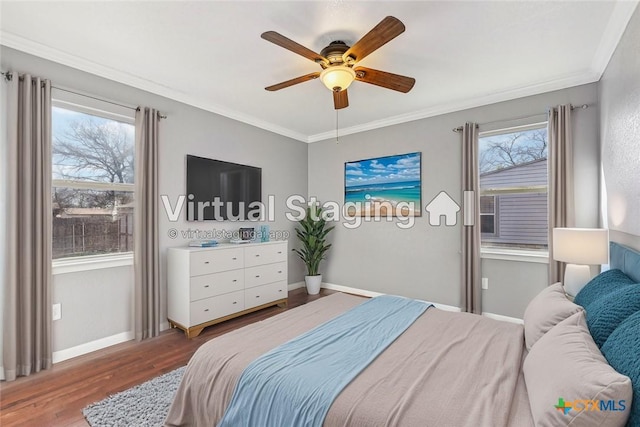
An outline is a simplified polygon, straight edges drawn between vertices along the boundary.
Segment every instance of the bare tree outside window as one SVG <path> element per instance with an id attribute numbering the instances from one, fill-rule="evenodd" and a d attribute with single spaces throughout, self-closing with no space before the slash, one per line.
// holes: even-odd
<path id="1" fill-rule="evenodd" d="M 124 252 L 133 250 L 133 191 L 134 169 L 134 128 L 131 124 L 62 108 L 53 107 L 53 145 L 52 149 L 53 169 L 53 250 L 54 258 Z"/>
<path id="2" fill-rule="evenodd" d="M 133 183 L 134 154 L 132 126 L 128 124 L 105 119 L 98 120 L 89 116 L 82 118 L 77 118 L 69 122 L 66 130 L 54 136 L 53 152 L 54 162 L 58 167 L 57 172 L 62 179 L 81 180 L 116 183 Z"/>
<path id="3" fill-rule="evenodd" d="M 545 128 L 498 135 L 483 138 L 480 148 L 480 172 L 481 174 L 519 165 L 530 162 L 547 158 L 547 130 Z"/>

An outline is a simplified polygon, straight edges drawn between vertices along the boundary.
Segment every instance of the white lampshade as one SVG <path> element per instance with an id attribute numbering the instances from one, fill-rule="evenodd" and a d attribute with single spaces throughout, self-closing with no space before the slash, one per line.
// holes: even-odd
<path id="1" fill-rule="evenodd" d="M 553 228 L 553 258 L 558 261 L 569 263 L 584 265 L 589 265 L 606 264 L 609 260 L 609 238 L 607 229 L 565 228 Z"/>
<path id="2" fill-rule="evenodd" d="M 350 67 L 342 65 L 337 65 L 326 68 L 320 73 L 320 79 L 327 88 L 332 91 L 337 90 L 346 90 L 356 77 L 355 71 Z"/>

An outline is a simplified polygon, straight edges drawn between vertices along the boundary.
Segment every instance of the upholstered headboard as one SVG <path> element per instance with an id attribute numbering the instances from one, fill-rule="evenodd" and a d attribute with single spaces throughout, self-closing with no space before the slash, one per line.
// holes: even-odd
<path id="1" fill-rule="evenodd" d="M 610 269 L 620 269 L 628 276 L 637 282 L 640 282 L 640 253 L 634 250 L 620 244 L 614 242 L 610 242 Z"/>

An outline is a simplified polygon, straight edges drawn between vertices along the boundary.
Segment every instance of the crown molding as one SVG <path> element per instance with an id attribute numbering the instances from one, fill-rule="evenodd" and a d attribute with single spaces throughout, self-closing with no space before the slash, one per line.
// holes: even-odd
<path id="1" fill-rule="evenodd" d="M 250 115 L 189 95 L 156 82 L 128 73 L 117 70 L 82 58 L 8 32 L 0 29 L 0 44 L 5 46 L 67 66 L 127 85 L 192 106 L 281 135 L 307 143 L 309 138 L 305 135 L 287 128 L 273 124 Z"/>
<path id="2" fill-rule="evenodd" d="M 630 0 L 626 1 L 620 1 L 616 2 L 606 28 L 597 49 L 592 62 L 591 68 L 599 73 L 598 80 L 599 80 L 609 63 L 615 51 L 638 4 L 638 0 Z"/>
<path id="3" fill-rule="evenodd" d="M 414 112 L 408 113 L 345 128 L 339 130 L 339 135 L 343 136 L 422 119 L 483 106 L 505 101 L 526 97 L 598 81 L 601 73 L 591 70 L 587 70 L 576 74 L 560 77 L 523 87 L 519 87 L 504 91 L 483 95 L 473 98 L 456 101 L 431 107 Z M 333 130 L 312 135 L 308 138 L 311 143 L 335 138 L 336 131 Z"/>

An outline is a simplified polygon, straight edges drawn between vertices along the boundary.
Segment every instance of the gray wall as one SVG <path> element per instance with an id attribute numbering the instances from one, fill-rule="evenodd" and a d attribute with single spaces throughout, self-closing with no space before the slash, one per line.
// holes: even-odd
<path id="1" fill-rule="evenodd" d="M 30 73 L 51 79 L 54 85 L 132 106 L 141 105 L 157 108 L 169 117 L 161 122 L 160 159 L 160 193 L 168 195 L 173 204 L 179 195 L 185 194 L 185 154 L 191 154 L 261 167 L 263 171 L 263 198 L 270 194 L 276 195 L 276 221 L 270 224 L 271 230 L 293 231 L 294 225 L 285 219 L 284 202 L 290 194 L 307 195 L 307 145 L 303 143 L 131 87 L 1 46 L 0 51 L 2 69 Z M 109 292 L 122 271 L 108 272 L 104 270 L 60 275 L 55 278 L 53 294 L 56 301 L 62 304 L 63 319 L 54 323 L 54 348 L 58 350 L 111 335 L 132 330 L 132 324 L 118 320 L 118 329 L 107 325 L 117 318 L 130 319 L 128 301 L 123 300 L 121 305 L 99 303 L 99 296 Z M 181 232 L 190 229 L 211 230 L 215 229 L 238 230 L 242 223 L 186 223 L 184 213 L 176 223 L 171 223 L 165 215 L 160 216 L 160 238 L 162 275 L 161 289 L 162 319 L 166 319 L 166 281 L 165 260 L 167 247 L 185 245 L 189 238 L 170 239 L 167 235 L 169 229 L 174 228 Z M 303 281 L 303 268 L 292 255 L 290 256 L 289 282 Z M 80 339 L 75 336 L 78 332 L 73 325 L 91 325 Z"/>
<path id="2" fill-rule="evenodd" d="M 129 266 L 93 270 L 75 273 L 58 274 L 54 276 L 53 285 L 53 303 L 62 303 L 62 319 L 53 322 L 52 336 L 54 352 L 78 346 L 101 338 L 108 337 L 132 330 L 133 278 L 133 268 Z"/>
<path id="3" fill-rule="evenodd" d="M 322 201 L 342 201 L 344 196 L 344 162 L 393 154 L 422 151 L 422 203 L 423 207 L 443 189 L 460 204 L 461 198 L 461 158 L 460 135 L 451 131 L 467 121 L 490 124 L 480 128 L 486 130 L 525 124 L 528 120 L 510 120 L 537 115 L 528 122 L 544 121 L 547 108 L 559 104 L 590 104 L 591 108 L 575 111 L 574 118 L 577 224 L 585 227 L 596 226 L 598 222 L 598 172 L 597 93 L 596 83 L 448 114 L 342 137 L 339 143 L 329 140 L 311 144 L 309 148 L 309 193 Z M 331 238 L 335 244 L 323 268 L 325 282 L 380 292 L 399 294 L 455 306 L 460 304 L 460 268 L 461 226 L 445 227 L 430 227 L 427 215 L 416 219 L 414 228 L 401 230 L 392 223 L 365 223 L 357 229 L 351 230 L 339 225 Z M 547 265 L 527 262 L 512 265 L 508 262 L 484 259 L 483 269 L 490 284 L 483 297 L 484 311 L 520 318 L 531 296 L 547 285 L 546 275 Z"/>
<path id="4" fill-rule="evenodd" d="M 599 85 L 600 109 L 600 132 L 602 161 L 607 200 L 605 216 L 611 231 L 611 239 L 627 242 L 623 233 L 633 236 L 640 236 L 640 57 L 640 8 L 636 8 L 624 34 L 602 77 Z"/>
<path id="5" fill-rule="evenodd" d="M 548 284 L 548 269 L 547 264 L 540 264 L 525 262 L 490 259 L 483 259 L 481 265 L 483 277 L 489 278 L 489 290 L 483 290 L 483 311 L 521 319 L 529 301 L 539 293 Z"/>

